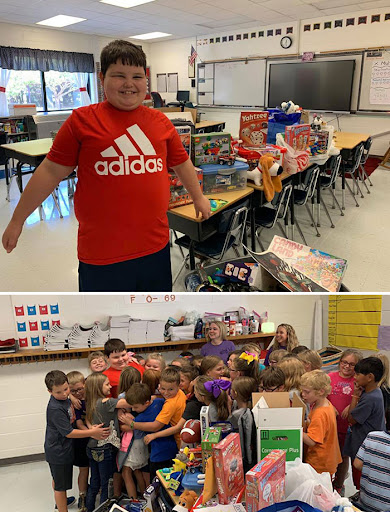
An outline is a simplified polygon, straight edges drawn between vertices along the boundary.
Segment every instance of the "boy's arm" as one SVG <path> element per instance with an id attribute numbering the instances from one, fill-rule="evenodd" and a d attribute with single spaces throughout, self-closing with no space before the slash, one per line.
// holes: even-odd
<path id="1" fill-rule="evenodd" d="M 88 430 L 88 428 L 81 419 L 77 419 L 76 422 L 76 426 L 78 430 Z"/>
<path id="2" fill-rule="evenodd" d="M 109 436 L 110 432 L 110 427 L 103 427 L 103 423 L 99 425 L 95 425 L 90 429 L 85 430 L 73 429 L 70 433 L 66 435 L 67 438 L 76 439 L 91 437 L 97 440 L 101 440 L 105 439 Z"/>
<path id="3" fill-rule="evenodd" d="M 159 431 L 145 436 L 144 439 L 145 444 L 148 444 L 154 440 L 158 438 L 167 437 L 175 434 L 181 431 L 181 430 L 184 425 L 186 420 L 182 417 L 177 424 L 177 425 Z"/>
<path id="4" fill-rule="evenodd" d="M 160 422 L 156 420 L 152 422 L 134 422 L 134 416 L 128 413 L 119 412 L 118 417 L 119 421 L 124 424 L 129 426 L 131 430 L 135 429 L 140 430 L 146 432 L 155 432 L 159 430 L 165 426 L 165 424 Z"/>
<path id="5" fill-rule="evenodd" d="M 353 466 L 360 471 L 362 471 L 363 467 L 363 461 L 356 457 L 353 462 Z"/>
<path id="6" fill-rule="evenodd" d="M 189 193 L 192 198 L 197 218 L 201 214 L 204 219 L 209 219 L 211 212 L 211 208 L 209 200 L 204 196 L 199 185 L 197 174 L 193 165 L 189 158 L 185 162 L 177 166 L 172 167 L 175 173 Z"/>
<path id="7" fill-rule="evenodd" d="M 39 206 L 58 185 L 58 184 L 74 170 L 74 166 L 64 166 L 53 162 L 45 158 L 33 174 L 20 198 L 12 217 L 3 235 L 2 240 L 4 249 L 9 253 L 16 247 L 20 235 L 26 218 Z"/>
<path id="8" fill-rule="evenodd" d="M 303 433 L 303 443 L 310 447 L 312 447 L 316 445 L 316 442 L 311 439 L 307 433 Z"/>
<path id="9" fill-rule="evenodd" d="M 357 422 L 354 418 L 351 413 L 355 409 L 358 404 L 359 400 L 360 397 L 355 394 L 353 396 L 352 394 L 352 399 L 351 403 L 349 407 L 348 416 L 348 421 L 350 425 L 353 425 L 357 423 Z"/>

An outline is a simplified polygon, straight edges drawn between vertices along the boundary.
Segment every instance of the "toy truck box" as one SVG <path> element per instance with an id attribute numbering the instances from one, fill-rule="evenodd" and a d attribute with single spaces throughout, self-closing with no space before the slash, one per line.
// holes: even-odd
<path id="1" fill-rule="evenodd" d="M 191 150 L 192 160 L 195 166 L 199 166 L 205 164 L 219 164 L 219 158 L 223 156 L 225 157 L 231 155 L 231 136 L 229 133 L 217 132 L 211 132 L 209 133 L 191 135 Z"/>
<path id="2" fill-rule="evenodd" d="M 295 460 L 297 457 L 302 458 L 303 452 L 302 437 L 306 406 L 298 396 L 294 394 L 291 406 L 290 405 L 289 393 L 252 393 L 252 401 L 254 405 L 252 410 L 257 428 L 257 441 L 258 459 L 259 461 L 273 450 L 280 449 L 286 452 L 286 460 L 291 461 Z"/>
<path id="3" fill-rule="evenodd" d="M 192 203 L 193 202 L 188 192 L 178 177 L 173 170 L 169 170 L 168 174 L 170 189 L 170 197 L 169 204 L 168 208 L 170 209 Z M 203 190 L 203 172 L 200 168 L 195 168 L 197 173 L 198 180 L 201 190 Z"/>
<path id="4" fill-rule="evenodd" d="M 299 125 L 285 126 L 285 142 L 289 145 L 296 151 L 305 151 L 309 148 L 310 140 L 311 128 L 309 124 L 301 124 Z"/>
<path id="5" fill-rule="evenodd" d="M 231 433 L 213 448 L 213 455 L 215 474 L 218 489 L 219 503 L 225 505 L 232 501 L 233 498 L 238 495 L 244 486 L 244 476 L 242 455 L 240 441 L 240 437 L 238 433 Z"/>
<path id="6" fill-rule="evenodd" d="M 181 140 L 184 148 L 189 156 L 191 156 L 191 132 L 192 134 L 191 126 L 187 125 L 183 125 L 185 126 L 175 126 L 177 133 L 178 133 Z"/>
<path id="7" fill-rule="evenodd" d="M 219 443 L 221 439 L 222 429 L 219 427 L 208 427 L 203 437 L 201 442 L 202 454 L 202 464 L 204 469 L 206 467 L 206 463 L 209 458 L 213 456 L 213 447 Z"/>
<path id="8" fill-rule="evenodd" d="M 247 171 L 250 167 L 245 163 L 237 160 L 233 166 L 226 164 L 222 165 L 216 164 L 209 164 L 200 166 L 203 172 L 203 190 L 204 194 L 213 194 L 243 189 L 246 187 L 247 181 Z"/>
<path id="9" fill-rule="evenodd" d="M 239 137 L 243 142 L 243 146 L 248 147 L 255 147 L 260 148 L 265 146 L 267 141 L 268 123 L 269 112 L 265 111 L 241 112 L 240 117 L 240 128 Z"/>
<path id="10" fill-rule="evenodd" d="M 246 508 L 247 512 L 255 512 L 273 504 L 282 502 L 285 497 L 285 477 L 286 455 L 284 451 L 280 450 L 273 450 L 249 471 L 246 474 Z"/>

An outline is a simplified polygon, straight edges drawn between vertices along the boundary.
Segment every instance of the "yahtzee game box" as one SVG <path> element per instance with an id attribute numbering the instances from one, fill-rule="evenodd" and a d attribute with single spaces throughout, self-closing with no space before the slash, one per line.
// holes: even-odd
<path id="1" fill-rule="evenodd" d="M 240 117 L 240 138 L 243 142 L 243 147 L 264 147 L 267 141 L 268 123 L 268 111 L 260 111 L 258 112 L 254 111 L 252 112 L 241 112 Z"/>

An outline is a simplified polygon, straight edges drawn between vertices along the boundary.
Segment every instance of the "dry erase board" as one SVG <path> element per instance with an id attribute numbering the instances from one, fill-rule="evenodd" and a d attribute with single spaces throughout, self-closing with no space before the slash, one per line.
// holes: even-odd
<path id="1" fill-rule="evenodd" d="M 214 105 L 241 106 L 264 106 L 264 98 L 266 63 L 266 59 L 256 60 L 238 61 L 234 61 L 215 63 L 214 80 Z"/>
<path id="2" fill-rule="evenodd" d="M 374 111 L 390 111 L 390 51 L 382 51 L 374 52 L 364 52 L 363 69 L 361 79 L 360 99 L 359 104 L 359 110 Z"/>

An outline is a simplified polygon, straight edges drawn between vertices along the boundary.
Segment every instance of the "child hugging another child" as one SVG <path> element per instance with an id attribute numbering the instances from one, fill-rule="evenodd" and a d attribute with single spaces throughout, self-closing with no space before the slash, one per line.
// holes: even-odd
<path id="1" fill-rule="evenodd" d="M 153 353 L 149 355 L 148 356 L 145 362 L 145 371 L 148 370 L 153 370 L 161 372 L 165 369 L 166 365 L 166 363 L 164 357 L 159 353 Z"/>
<path id="2" fill-rule="evenodd" d="M 142 382 L 148 386 L 150 390 L 153 397 L 161 397 L 159 392 L 158 389 L 161 377 L 161 372 L 157 370 L 146 370 L 142 378 Z"/>
<path id="3" fill-rule="evenodd" d="M 269 358 L 271 353 L 275 350 L 281 349 L 286 350 L 290 352 L 299 345 L 298 339 L 294 329 L 291 325 L 287 324 L 280 324 L 277 328 L 275 336 L 270 348 L 267 351 L 266 357 L 264 363 L 265 366 L 269 366 Z"/>
<path id="4" fill-rule="evenodd" d="M 304 402 L 310 406 L 311 410 L 309 414 L 308 426 L 303 434 L 303 442 L 306 449 L 304 461 L 308 463 L 319 473 L 328 472 L 332 475 L 335 473 L 339 464 L 342 460 L 338 442 L 337 431 L 336 416 L 334 408 L 327 398 L 331 391 L 330 377 L 320 370 L 314 370 L 303 375 L 301 379 L 301 395 Z"/>
<path id="5" fill-rule="evenodd" d="M 230 389 L 232 383 L 227 380 L 217 379 L 214 380 L 206 376 L 201 376 L 196 379 L 194 387 L 194 392 L 197 399 L 200 402 L 204 405 L 209 406 L 209 418 L 210 422 L 215 422 L 226 421 L 230 415 L 229 406 L 229 399 L 227 391 Z"/>
<path id="6" fill-rule="evenodd" d="M 105 371 L 108 367 L 108 359 L 106 355 L 102 352 L 100 351 L 92 351 L 88 356 L 88 364 L 91 371 L 92 372 L 101 372 Z"/>
<path id="7" fill-rule="evenodd" d="M 105 427 L 109 427 L 110 431 L 109 435 L 106 439 L 98 441 L 91 439 L 88 443 L 87 452 L 90 463 L 91 473 L 90 484 L 88 488 L 87 495 L 86 504 L 88 512 L 94 512 L 96 497 L 101 488 L 100 504 L 107 500 L 108 496 L 108 483 L 110 479 L 116 471 L 116 455 L 120 445 L 120 432 L 117 411 L 118 408 L 131 409 L 125 399 L 109 398 L 111 389 L 110 381 L 107 376 L 101 373 L 92 373 L 87 379 L 85 383 L 86 403 L 86 418 L 88 426 L 98 423 L 102 423 Z"/>

